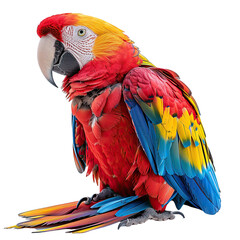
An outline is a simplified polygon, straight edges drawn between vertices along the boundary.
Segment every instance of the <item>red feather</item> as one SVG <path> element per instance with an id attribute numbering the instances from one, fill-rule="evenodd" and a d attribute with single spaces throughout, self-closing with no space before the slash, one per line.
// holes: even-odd
<path id="1" fill-rule="evenodd" d="M 69 13 L 64 13 L 66 14 L 60 14 L 49 17 L 43 20 L 39 25 L 37 29 L 37 33 L 39 36 L 40 37 L 47 35 L 49 33 L 53 35 L 57 40 L 62 41 L 61 31 L 64 26 L 70 25 L 74 25 L 76 22 L 78 18 L 77 15 Z"/>

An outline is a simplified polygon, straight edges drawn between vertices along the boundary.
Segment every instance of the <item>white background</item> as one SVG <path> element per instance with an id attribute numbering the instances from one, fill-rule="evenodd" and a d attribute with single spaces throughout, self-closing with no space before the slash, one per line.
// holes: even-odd
<path id="1" fill-rule="evenodd" d="M 152 238 L 157 239 L 224 239 L 228 237 L 235 240 L 238 236 L 239 218 L 239 135 L 239 91 L 240 37 L 239 30 L 240 18 L 238 1 L 204 0 L 198 1 L 182 0 L 134 1 L 80 0 L 36 1 L 6 1 L 1 8 L 0 48 L 0 70 L 1 74 L 0 87 L 1 120 L 0 127 L 1 146 L 0 155 L 0 182 L 1 186 L 0 207 L 0 239 L 36 240 L 43 239 L 138 239 Z M 41 20 L 51 15 L 64 12 L 78 12 L 101 18 L 117 26 L 125 31 L 140 49 L 142 53 L 157 66 L 174 70 L 190 88 L 200 107 L 202 120 L 207 134 L 207 139 L 213 156 L 222 193 L 222 209 L 214 216 L 207 215 L 197 210 L 187 207 L 181 208 L 187 218 L 177 217 L 174 221 L 160 222 L 149 221 L 142 225 L 117 230 L 117 224 L 81 235 L 67 234 L 63 231 L 32 235 L 31 230 L 7 230 L 2 228 L 23 221 L 16 215 L 22 211 L 74 201 L 84 196 L 89 196 L 98 191 L 91 178 L 77 173 L 72 156 L 72 140 L 70 114 L 70 105 L 61 90 L 53 87 L 45 80 L 39 69 L 36 57 L 37 48 L 39 39 L 36 33 L 37 26 Z M 57 80 L 57 86 L 61 86 L 62 75 Z M 171 203 L 167 209 L 174 210 L 175 206 Z"/>

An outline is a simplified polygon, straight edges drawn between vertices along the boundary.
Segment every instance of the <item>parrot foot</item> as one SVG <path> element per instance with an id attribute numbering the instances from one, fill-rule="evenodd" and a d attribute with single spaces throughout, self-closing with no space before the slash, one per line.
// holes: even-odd
<path id="1" fill-rule="evenodd" d="M 163 221 L 170 220 L 174 219 L 176 214 L 178 214 L 185 218 L 184 214 L 179 211 L 173 211 L 175 212 L 167 211 L 166 211 L 162 213 L 158 213 L 152 208 L 148 208 L 145 210 L 137 215 L 126 219 L 120 222 L 118 226 L 118 229 L 123 226 L 129 227 L 130 226 L 144 223 L 148 220 L 151 219 L 157 221 Z"/>
<path id="2" fill-rule="evenodd" d="M 97 194 L 93 194 L 92 197 L 85 197 L 79 200 L 78 204 L 77 204 L 76 208 L 78 208 L 81 203 L 83 202 L 87 205 L 91 204 L 92 200 L 94 202 L 96 202 L 100 200 L 104 200 L 111 197 L 113 197 L 119 195 L 115 193 L 110 187 L 105 187 L 107 188 L 104 188 L 101 192 Z"/>

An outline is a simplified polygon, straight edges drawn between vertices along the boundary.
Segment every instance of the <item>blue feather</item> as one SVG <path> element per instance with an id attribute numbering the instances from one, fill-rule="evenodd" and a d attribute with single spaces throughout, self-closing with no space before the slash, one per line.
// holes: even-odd
<path id="1" fill-rule="evenodd" d="M 132 214 L 138 213 L 150 207 L 152 207 L 151 206 L 150 202 L 143 199 L 139 199 L 135 201 L 129 204 L 128 204 L 120 209 L 115 215 L 115 216 L 119 217 L 126 216 Z"/>
<path id="2" fill-rule="evenodd" d="M 129 111 L 136 130 L 137 135 L 142 146 L 147 156 L 153 171 L 157 175 L 163 176 L 166 181 L 177 193 L 170 199 L 175 201 L 177 208 L 179 208 L 187 201 L 193 206 L 202 209 L 205 213 L 214 214 L 220 209 L 221 204 L 219 187 L 217 181 L 212 164 L 208 163 L 206 168 L 202 166 L 202 171 L 200 171 L 193 166 L 189 160 L 187 151 L 192 149 L 187 149 L 192 143 L 196 146 L 205 144 L 204 139 L 200 138 L 200 142 L 196 141 L 193 143 L 188 139 L 182 142 L 177 132 L 175 139 L 171 140 L 166 140 L 155 124 L 160 123 L 160 114 L 143 102 L 139 100 L 136 101 L 132 99 L 125 99 L 130 109 Z M 125 209 L 129 209 L 127 205 Z"/>
<path id="3" fill-rule="evenodd" d="M 174 192 L 170 198 L 166 203 L 162 205 L 162 208 L 165 206 L 177 196 L 175 195 L 178 195 L 177 191 L 174 191 Z"/>
<path id="4" fill-rule="evenodd" d="M 175 174 L 174 175 L 170 175 L 166 174 L 164 177 L 164 178 L 171 187 L 175 189 L 178 193 L 180 195 L 186 200 L 191 201 L 191 196 L 186 188 L 184 183 L 181 178 L 181 177 Z"/>
<path id="5" fill-rule="evenodd" d="M 86 163 L 85 161 L 80 159 L 79 156 L 78 151 L 79 153 L 80 148 L 76 146 L 75 137 L 76 120 L 76 118 L 73 114 L 72 117 L 72 128 L 73 144 L 73 149 L 76 159 L 78 163 L 79 168 L 81 168 L 80 172 L 82 173 L 82 171 L 83 173 L 86 167 Z"/>
<path id="6" fill-rule="evenodd" d="M 181 209 L 181 208 L 184 204 L 186 201 L 184 198 L 182 198 L 178 193 L 174 198 L 173 200 L 175 204 L 175 205 L 178 210 Z"/>
<path id="7" fill-rule="evenodd" d="M 220 209 L 221 205 L 220 194 L 215 194 L 215 192 L 212 188 L 212 186 L 209 182 L 208 178 L 199 179 L 198 177 L 192 178 L 186 177 L 188 176 L 183 176 L 185 183 L 189 188 L 189 191 L 192 196 L 193 202 L 199 206 L 205 213 L 210 214 L 215 214 Z"/>
<path id="8" fill-rule="evenodd" d="M 147 104 L 143 101 L 137 98 L 136 97 L 137 102 L 141 107 L 141 108 L 143 111 L 148 117 L 153 124 L 160 124 L 162 121 L 162 119 L 159 112 L 157 108 L 153 107 L 154 108 L 149 107 L 148 104 Z M 154 103 L 150 103 L 151 105 Z"/>
<path id="9" fill-rule="evenodd" d="M 139 105 L 135 105 L 130 111 L 130 114 L 134 123 L 136 131 L 136 132 L 146 154 L 148 158 L 152 168 L 155 174 L 157 174 L 157 168 L 155 160 L 154 152 L 155 152 L 153 148 L 154 148 L 152 144 L 152 140 L 150 137 L 148 126 L 146 123 L 146 117 L 143 113 Z"/>
<path id="10" fill-rule="evenodd" d="M 118 196 L 110 198 L 109 198 L 95 204 L 91 206 L 92 209 L 99 208 L 108 203 L 111 202 L 122 199 L 124 199 L 124 197 Z"/>
<path id="11" fill-rule="evenodd" d="M 127 99 L 129 100 L 125 100 L 125 101 L 129 107 L 129 108 L 133 108 L 136 104 L 137 105 L 136 101 L 133 99 Z M 128 92 L 130 90 L 127 89 L 125 89 L 123 90 Z"/>
<path id="12" fill-rule="evenodd" d="M 124 198 L 118 200 L 112 201 L 100 207 L 98 211 L 96 212 L 100 213 L 104 213 L 115 209 L 123 206 L 137 199 L 139 197 L 137 196 L 132 196 Z"/>
<path id="13" fill-rule="evenodd" d="M 196 176 L 196 174 L 195 174 L 191 164 L 190 163 L 188 159 L 184 159 L 181 155 L 180 153 L 180 160 L 182 168 L 185 174 L 186 176 L 187 174 L 187 176 L 192 178 Z"/>
<path id="14" fill-rule="evenodd" d="M 207 173 L 206 176 L 211 184 L 213 188 L 214 189 L 216 194 L 219 194 L 220 190 L 217 180 L 216 175 L 215 175 L 213 167 L 211 163 L 209 163 L 209 166 L 208 166 L 206 171 L 208 171 L 208 175 Z"/>
<path id="15" fill-rule="evenodd" d="M 179 148 L 178 144 L 179 140 L 178 134 L 176 134 L 176 136 L 171 146 L 169 157 L 169 161 L 173 162 L 172 163 L 172 168 L 175 174 L 180 175 L 180 176 L 184 174 L 184 173 L 181 166 L 180 161 L 179 152 Z M 167 171 L 170 171 L 170 169 L 167 169 Z"/>
<path id="16" fill-rule="evenodd" d="M 165 166 L 167 173 L 167 174 L 172 175 L 174 174 L 174 172 L 172 164 L 172 160 L 170 155 L 169 154 L 165 161 Z"/>

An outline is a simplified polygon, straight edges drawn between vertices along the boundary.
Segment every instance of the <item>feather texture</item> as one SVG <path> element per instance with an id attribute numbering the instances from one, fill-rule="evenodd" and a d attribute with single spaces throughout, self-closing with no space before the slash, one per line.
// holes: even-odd
<path id="1" fill-rule="evenodd" d="M 87 166 L 87 175 L 92 174 L 93 180 L 100 183 L 100 190 L 107 186 L 120 195 L 88 205 L 82 202 L 76 210 L 77 202 L 68 203 L 21 213 L 20 215 L 28 220 L 18 224 L 14 228 L 35 228 L 39 232 L 68 229 L 73 233 L 81 233 L 109 225 L 139 214 L 150 206 L 157 211 L 163 212 L 169 202 L 173 200 L 179 210 L 185 204 L 198 208 L 209 214 L 214 214 L 221 208 L 220 191 L 215 174 L 212 158 L 207 144 L 204 130 L 201 122 L 199 109 L 188 87 L 181 81 L 176 73 L 170 70 L 157 68 L 143 56 L 128 37 L 119 29 L 103 20 L 80 14 L 72 14 L 68 13 L 53 16 L 44 20 L 39 24 L 37 32 L 40 37 L 50 34 L 57 40 L 65 44 L 62 35 L 62 29 L 69 25 L 86 27 L 96 34 L 91 52 L 94 58 L 84 64 L 79 72 L 67 76 L 63 82 L 63 90 L 72 102 L 72 116 L 73 154 L 77 169 L 81 174 Z M 87 40 L 82 42 L 83 46 L 88 46 Z"/>
<path id="2" fill-rule="evenodd" d="M 16 225 L 9 228 L 35 228 L 38 232 L 42 232 L 66 229 L 70 229 L 72 233 L 81 233 L 85 232 L 102 227 L 115 223 L 141 212 L 147 208 L 151 206 L 149 202 L 146 198 L 139 198 L 136 196 L 124 197 L 118 196 L 115 197 L 87 205 L 83 202 L 76 210 L 77 202 L 72 202 L 67 204 L 63 204 L 45 208 L 43 208 L 26 212 L 20 214 L 20 216 L 27 218 L 27 221 L 19 223 Z"/>
<path id="3" fill-rule="evenodd" d="M 220 208 L 221 204 L 220 197 L 220 193 L 213 167 L 209 150 L 206 142 L 206 138 L 199 114 L 198 108 L 193 98 L 189 89 L 179 80 L 178 76 L 171 71 L 154 68 L 134 68 L 126 77 L 123 84 L 124 88 L 124 97 L 129 109 L 138 137 L 150 163 L 152 169 L 156 175 L 163 176 L 169 185 L 173 187 L 181 197 L 195 206 L 210 214 L 216 213 Z"/>

